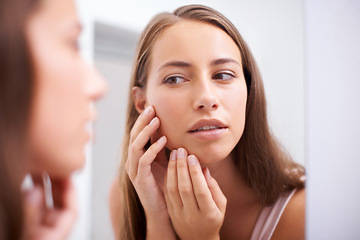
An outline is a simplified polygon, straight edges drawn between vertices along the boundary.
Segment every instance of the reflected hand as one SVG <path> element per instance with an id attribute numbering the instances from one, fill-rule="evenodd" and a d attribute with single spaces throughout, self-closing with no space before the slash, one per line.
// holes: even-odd
<path id="1" fill-rule="evenodd" d="M 226 205 L 227 201 L 215 179 L 211 177 L 207 167 L 203 172 L 197 158 L 193 155 L 188 156 L 185 149 L 181 148 L 172 152 L 168 166 L 165 191 L 165 196 L 169 212 L 175 231 L 181 239 L 219 239 L 219 232 L 224 220 Z"/>
<path id="2" fill-rule="evenodd" d="M 146 151 L 144 148 L 148 141 L 153 136 L 160 125 L 160 120 L 156 117 L 154 108 L 150 106 L 140 115 L 131 131 L 129 148 L 127 161 L 125 167 L 130 179 L 132 182 L 143 206 L 147 217 L 163 216 L 165 218 L 169 218 L 165 201 L 161 188 L 162 183 L 161 182 L 165 175 L 167 164 L 167 160 L 165 164 L 163 158 L 158 156 L 163 154 L 163 151 L 167 140 L 165 136 L 161 137 L 154 142 L 154 137 L 150 147 Z"/>

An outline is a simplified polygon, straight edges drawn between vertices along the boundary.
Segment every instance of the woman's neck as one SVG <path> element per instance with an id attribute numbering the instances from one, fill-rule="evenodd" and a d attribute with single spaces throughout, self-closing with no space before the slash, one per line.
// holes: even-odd
<path id="1" fill-rule="evenodd" d="M 211 175 L 218 183 L 223 193 L 226 197 L 228 201 L 228 205 L 234 199 L 238 203 L 242 203 L 243 205 L 252 204 L 255 202 L 259 202 L 253 190 L 248 187 L 240 174 L 238 169 L 233 160 L 231 153 L 228 157 L 221 161 L 209 164 L 204 165 L 201 167 L 207 167 L 209 170 Z"/>
<path id="2" fill-rule="evenodd" d="M 251 235 L 252 231 L 262 207 L 257 196 L 253 190 L 247 186 L 240 174 L 231 155 L 223 160 L 212 164 L 203 165 L 203 167 L 208 167 L 211 175 L 218 183 L 223 193 L 227 199 L 227 207 L 223 226 L 221 230 L 222 239 L 249 239 Z"/>

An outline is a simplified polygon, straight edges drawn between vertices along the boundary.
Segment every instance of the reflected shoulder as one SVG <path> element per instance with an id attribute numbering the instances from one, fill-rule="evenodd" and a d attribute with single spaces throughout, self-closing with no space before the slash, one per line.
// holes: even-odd
<path id="1" fill-rule="evenodd" d="M 278 239 L 276 240 L 287 239 L 305 239 L 305 188 L 297 190 L 292 197 L 286 207 L 273 234 L 272 239 Z"/>

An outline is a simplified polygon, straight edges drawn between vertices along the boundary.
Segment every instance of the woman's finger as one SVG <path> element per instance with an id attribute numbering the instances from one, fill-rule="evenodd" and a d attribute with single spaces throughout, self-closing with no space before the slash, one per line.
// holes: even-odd
<path id="1" fill-rule="evenodd" d="M 183 204 L 180 197 L 178 189 L 178 181 L 176 165 L 177 157 L 177 150 L 173 150 L 170 155 L 170 159 L 168 165 L 167 173 L 166 190 L 168 194 L 169 198 L 172 203 L 173 208 L 182 208 Z"/>
<path id="2" fill-rule="evenodd" d="M 140 150 L 143 150 L 145 146 L 150 139 L 151 135 L 157 130 L 160 125 L 160 121 L 158 117 L 154 117 L 150 122 L 150 123 L 143 128 L 143 129 L 138 135 L 131 145 L 131 148 L 137 152 Z"/>
<path id="3" fill-rule="evenodd" d="M 145 126 L 149 124 L 149 123 L 155 116 L 155 112 L 153 107 L 152 106 L 148 106 L 144 111 L 142 114 L 140 114 L 134 125 L 131 130 L 130 135 L 130 144 L 136 139 L 139 134 L 144 128 Z"/>
<path id="4" fill-rule="evenodd" d="M 167 168 L 168 162 L 170 156 L 167 148 L 163 148 L 158 154 L 156 157 L 156 162 L 165 167 L 166 168 Z M 150 139 L 151 143 L 152 144 L 158 140 L 162 135 L 160 135 L 159 131 L 155 131 L 153 135 L 152 135 Z"/>
<path id="5" fill-rule="evenodd" d="M 54 202 L 54 206 L 55 208 L 64 209 L 68 210 L 76 214 L 77 205 L 75 188 L 70 178 L 71 177 L 64 179 L 52 179 L 52 189 Z"/>
<path id="6" fill-rule="evenodd" d="M 77 216 L 77 207 L 76 194 L 75 189 L 71 180 L 70 177 L 66 179 L 56 179 L 52 180 L 52 186 L 54 201 L 54 209 L 49 211 L 50 216 L 52 214 L 53 221 L 56 223 L 55 225 L 58 230 L 58 233 L 64 233 L 66 237 L 71 230 L 76 220 Z"/>
<path id="7" fill-rule="evenodd" d="M 191 155 L 187 158 L 188 162 L 190 175 L 193 186 L 194 191 L 194 195 L 195 195 L 197 203 L 201 212 L 205 212 L 213 210 L 216 206 L 211 194 L 211 192 L 209 189 L 207 182 L 205 178 L 198 160 L 196 156 L 192 155 Z"/>
<path id="8" fill-rule="evenodd" d="M 208 168 L 205 168 L 204 170 L 204 174 L 206 178 L 207 184 L 211 193 L 213 199 L 219 210 L 224 214 L 226 209 L 227 200 L 223 193 L 222 192 L 217 182 L 214 178 L 211 177 L 210 172 Z"/>
<path id="9" fill-rule="evenodd" d="M 130 177 L 130 179 L 134 179 L 137 175 L 138 173 L 138 169 L 139 159 L 143 156 L 144 152 L 144 148 L 147 142 L 149 141 L 150 137 L 156 130 L 160 125 L 160 120 L 156 117 L 152 119 L 152 120 L 148 125 L 143 128 L 143 129 L 138 135 L 133 143 L 129 145 L 129 155 L 128 160 L 126 164 L 127 171 Z"/>
<path id="10" fill-rule="evenodd" d="M 167 208 L 169 212 L 170 216 L 172 216 L 174 212 L 174 207 L 167 188 L 165 186 L 164 190 L 164 197 L 166 202 Z M 167 184 L 167 175 L 165 178 L 165 185 Z"/>
<path id="11" fill-rule="evenodd" d="M 164 136 L 160 138 L 156 142 L 152 144 L 140 158 L 139 160 L 138 175 L 148 177 L 151 173 L 152 175 L 151 168 L 151 164 L 155 159 L 158 153 L 164 148 L 167 141 L 166 137 Z"/>
<path id="12" fill-rule="evenodd" d="M 177 152 L 177 176 L 179 193 L 183 204 L 185 208 L 190 209 L 197 210 L 198 206 L 195 197 L 192 183 L 188 167 L 187 156 L 187 151 L 183 148 L 179 148 Z"/>
<path id="13" fill-rule="evenodd" d="M 32 232 L 35 228 L 35 226 L 39 225 L 45 213 L 44 210 L 44 200 L 43 191 L 41 187 L 37 186 L 30 190 L 26 190 L 24 193 L 24 206 L 25 230 L 27 234 L 28 235 L 32 235 Z"/>
<path id="14" fill-rule="evenodd" d="M 76 219 L 76 204 L 75 191 L 70 179 L 60 179 L 58 180 L 52 180 L 52 195 L 54 199 L 54 205 L 52 209 L 45 205 L 45 189 L 34 180 L 34 188 L 26 192 L 25 193 L 24 204 L 25 226 L 25 239 L 66 239 L 70 232 Z"/>

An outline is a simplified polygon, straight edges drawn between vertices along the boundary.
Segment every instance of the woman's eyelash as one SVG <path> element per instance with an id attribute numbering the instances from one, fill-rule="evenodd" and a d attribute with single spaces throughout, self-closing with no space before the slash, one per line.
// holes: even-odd
<path id="1" fill-rule="evenodd" d="M 178 75 L 174 75 L 166 77 L 163 83 L 171 85 L 174 85 L 182 83 L 187 81 L 185 77 Z M 235 74 L 231 72 L 220 72 L 213 75 L 212 79 L 223 81 L 229 81 L 235 78 Z"/>
<path id="2" fill-rule="evenodd" d="M 174 76 L 170 76 L 166 78 L 164 78 L 166 79 L 162 82 L 170 85 L 180 84 L 179 83 L 186 81 L 184 77 L 180 76 L 176 76 L 176 75 Z"/>
<path id="3" fill-rule="evenodd" d="M 224 80 L 230 80 L 236 77 L 235 76 L 233 73 L 227 72 L 219 72 L 221 73 L 216 73 L 213 77 L 213 79 Z"/>

